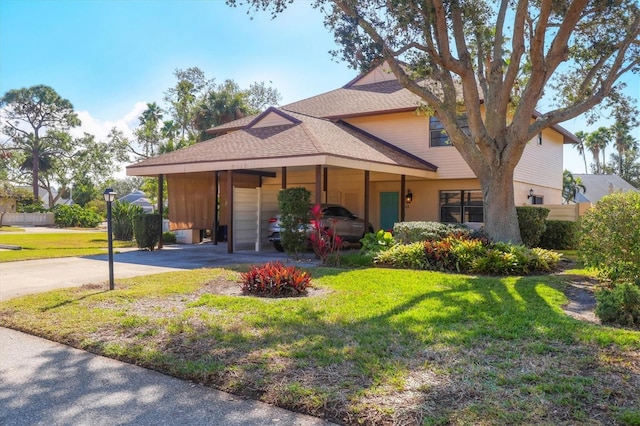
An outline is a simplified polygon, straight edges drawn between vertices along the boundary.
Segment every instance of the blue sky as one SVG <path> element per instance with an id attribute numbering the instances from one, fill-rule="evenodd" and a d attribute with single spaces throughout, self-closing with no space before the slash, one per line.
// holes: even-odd
<path id="1" fill-rule="evenodd" d="M 0 5 L 0 95 L 11 89 L 43 84 L 51 86 L 63 97 L 71 101 L 83 122 L 83 130 L 104 138 L 111 127 L 132 128 L 137 125 L 137 118 L 147 102 L 163 103 L 163 93 L 175 84 L 174 69 L 198 66 L 209 77 L 221 81 L 231 77 L 243 88 L 256 81 L 264 81 L 278 89 L 283 96 L 282 105 L 342 86 L 357 74 L 345 64 L 335 62 L 328 52 L 335 48 L 332 35 L 324 28 L 320 12 L 311 8 L 307 1 L 298 1 L 274 21 L 268 13 L 248 13 L 245 7 L 230 8 L 221 0 L 129 0 L 1 0 Z M 573 148 L 565 147 L 565 167 L 577 173 L 584 173 L 584 165 Z M 628 78 L 630 95 L 640 100 L 640 77 Z M 570 131 L 589 130 L 581 118 L 561 124 Z"/>

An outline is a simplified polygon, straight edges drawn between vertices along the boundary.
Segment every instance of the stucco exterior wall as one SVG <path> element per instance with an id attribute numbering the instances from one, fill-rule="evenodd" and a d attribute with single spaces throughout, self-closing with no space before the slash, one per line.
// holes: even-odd
<path id="1" fill-rule="evenodd" d="M 540 144 L 537 136 L 527 144 L 522 157 L 515 170 L 514 177 L 515 205 L 530 205 L 532 200 L 527 198 L 530 189 L 534 189 L 534 195 L 543 197 L 544 204 L 562 204 L 563 145 L 564 137 L 552 129 L 547 129 L 542 132 L 542 140 Z"/>
<path id="2" fill-rule="evenodd" d="M 437 179 L 455 179 L 474 178 L 475 176 L 458 151 L 453 146 L 435 147 L 429 147 L 429 118 L 414 112 L 404 112 L 352 118 L 345 121 L 406 151 L 437 166 Z"/>

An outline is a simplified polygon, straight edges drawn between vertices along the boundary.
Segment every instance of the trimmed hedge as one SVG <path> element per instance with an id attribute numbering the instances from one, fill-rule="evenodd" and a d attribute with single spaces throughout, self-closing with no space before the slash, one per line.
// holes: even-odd
<path id="1" fill-rule="evenodd" d="M 412 222 L 403 222 L 395 223 L 393 229 L 393 235 L 397 242 L 401 244 L 408 244 L 430 240 L 439 240 L 444 238 L 454 232 L 459 232 L 470 233 L 469 229 L 462 225 L 448 224 L 437 222 L 414 221 Z"/>
<path id="2" fill-rule="evenodd" d="M 516 207 L 520 231 L 523 244 L 528 247 L 535 247 L 539 245 L 541 237 L 545 231 L 546 227 L 546 223 L 545 222 L 550 210 L 545 208 L 532 207 L 528 206 L 519 206 Z"/>
<path id="3" fill-rule="evenodd" d="M 162 217 L 158 214 L 144 214 L 134 217 L 134 231 L 135 239 L 139 248 L 145 248 L 153 251 L 159 240 L 159 238 L 162 228 Z"/>
<path id="4" fill-rule="evenodd" d="M 563 250 L 572 250 L 577 249 L 579 242 L 579 238 L 580 226 L 579 222 L 552 220 L 546 220 L 546 228 L 540 239 L 539 246 L 546 249 Z"/>

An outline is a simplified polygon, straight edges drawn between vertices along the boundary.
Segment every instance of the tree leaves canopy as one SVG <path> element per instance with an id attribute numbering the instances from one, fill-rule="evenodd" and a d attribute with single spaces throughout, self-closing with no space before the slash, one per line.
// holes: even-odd
<path id="1" fill-rule="evenodd" d="M 585 113 L 622 88 L 618 81 L 624 73 L 640 71 L 639 6 L 636 0 L 503 0 L 496 2 L 477 0 L 316 0 L 312 5 L 325 11 L 325 25 L 333 31 L 338 48 L 333 55 L 364 71 L 384 60 L 402 85 L 421 98 L 424 112 L 439 118 L 454 145 L 481 182 L 485 205 L 485 226 L 490 235 L 501 240 L 520 241 L 513 192 L 513 172 L 523 153 L 526 143 L 545 129 Z M 275 16 L 290 4 L 290 0 L 227 0 L 230 5 L 246 4 L 252 9 L 269 11 Z M 469 130 L 466 134 L 458 120 L 461 111 L 467 115 Z"/>

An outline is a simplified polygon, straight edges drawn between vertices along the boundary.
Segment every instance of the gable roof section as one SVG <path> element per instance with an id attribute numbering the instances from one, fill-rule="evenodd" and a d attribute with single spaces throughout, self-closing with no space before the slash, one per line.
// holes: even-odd
<path id="1" fill-rule="evenodd" d="M 615 192 L 626 192 L 630 191 L 635 192 L 640 192 L 640 191 L 626 181 L 618 175 L 606 175 L 584 174 L 573 174 L 574 178 L 580 178 L 586 189 L 586 193 L 577 193 L 575 201 L 578 202 L 588 202 L 595 203 L 605 196 Z"/>
<path id="2" fill-rule="evenodd" d="M 419 105 L 419 98 L 401 85 L 397 80 L 388 80 L 375 83 L 347 86 L 318 95 L 280 107 L 280 110 L 298 113 L 319 118 L 335 119 L 359 116 L 375 113 L 380 114 L 388 112 L 415 111 Z M 206 132 L 211 134 L 222 133 L 243 128 L 250 124 L 260 116 L 254 115 L 217 126 Z"/>
<path id="3" fill-rule="evenodd" d="M 271 108 L 252 120 L 251 125 L 244 129 L 201 142 L 186 148 L 142 161 L 127 168 L 129 175 L 147 175 L 161 173 L 180 173 L 196 171 L 234 170 L 253 168 L 269 168 L 300 165 L 329 165 L 344 166 L 357 163 L 361 169 L 383 171 L 398 168 L 397 172 L 414 176 L 431 177 L 436 170 L 436 166 L 398 149 L 394 146 L 341 122 L 333 122 L 275 108 Z M 275 114 L 289 124 L 280 124 L 261 127 L 260 122 Z"/>

